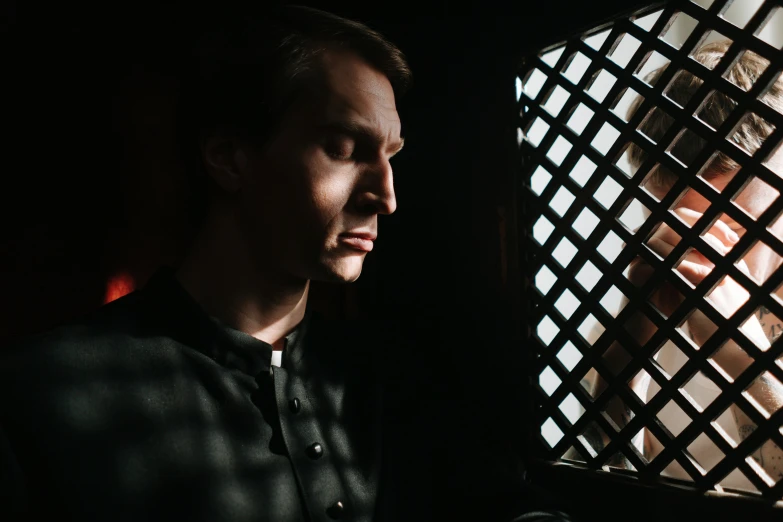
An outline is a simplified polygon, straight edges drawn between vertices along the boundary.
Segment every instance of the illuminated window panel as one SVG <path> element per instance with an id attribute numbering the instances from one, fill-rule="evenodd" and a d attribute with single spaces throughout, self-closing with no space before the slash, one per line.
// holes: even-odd
<path id="1" fill-rule="evenodd" d="M 583 32 L 524 58 L 516 79 L 521 153 L 527 206 L 526 253 L 536 270 L 528 275 L 534 322 L 529 329 L 536 358 L 539 458 L 588 469 L 619 471 L 656 484 L 669 483 L 696 491 L 758 496 L 773 501 L 783 500 L 783 345 L 783 256 L 783 52 L 783 5 L 774 0 L 673 0 Z M 635 420 L 632 434 L 624 427 Z M 613 451 L 603 451 L 614 440 Z"/>

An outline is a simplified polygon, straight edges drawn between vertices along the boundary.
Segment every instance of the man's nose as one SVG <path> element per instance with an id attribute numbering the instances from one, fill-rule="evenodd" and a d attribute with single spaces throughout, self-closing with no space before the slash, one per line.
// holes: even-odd
<path id="1" fill-rule="evenodd" d="M 393 173 L 391 165 L 388 160 L 383 160 L 369 170 L 364 174 L 364 178 L 359 196 L 359 205 L 364 211 L 374 213 L 386 215 L 391 214 L 395 211 L 397 206 L 393 180 Z"/>

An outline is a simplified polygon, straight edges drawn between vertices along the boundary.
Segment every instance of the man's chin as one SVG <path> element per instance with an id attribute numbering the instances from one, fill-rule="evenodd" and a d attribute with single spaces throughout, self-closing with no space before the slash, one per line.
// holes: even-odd
<path id="1" fill-rule="evenodd" d="M 332 282 L 339 283 L 351 283 L 357 281 L 361 274 L 361 269 L 358 270 L 334 272 L 332 275 Z"/>
<path id="2" fill-rule="evenodd" d="M 361 274 L 362 268 L 362 260 L 349 260 L 351 261 L 332 264 L 322 267 L 320 277 L 312 278 L 318 280 L 325 282 L 336 283 L 351 283 L 356 281 Z"/>

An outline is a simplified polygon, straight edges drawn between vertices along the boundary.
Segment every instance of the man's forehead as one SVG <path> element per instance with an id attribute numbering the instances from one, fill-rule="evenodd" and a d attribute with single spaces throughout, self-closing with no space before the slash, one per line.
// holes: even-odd
<path id="1" fill-rule="evenodd" d="M 344 92 L 332 91 L 324 94 L 316 103 L 314 118 L 322 125 L 336 124 L 363 129 L 382 138 L 390 140 L 399 140 L 401 131 L 401 122 L 395 106 L 381 99 L 376 99 L 371 95 L 364 95 L 346 96 Z"/>
<path id="2" fill-rule="evenodd" d="M 343 110 L 347 108 L 355 110 L 365 110 L 367 105 L 371 105 L 373 109 L 396 114 L 396 106 L 394 92 L 389 79 L 381 72 L 354 53 L 346 51 L 326 51 L 321 59 L 320 67 L 321 71 L 321 83 L 320 88 L 330 105 L 334 105 L 334 110 Z"/>
<path id="3" fill-rule="evenodd" d="M 345 51 L 327 51 L 318 65 L 318 72 L 308 80 L 304 90 L 299 96 L 292 111 L 292 124 L 313 129 L 339 128 L 361 130 L 363 134 L 371 135 L 384 142 L 391 143 L 400 142 L 401 124 L 396 108 L 394 94 L 389 79 L 355 54 Z"/>
<path id="4" fill-rule="evenodd" d="M 330 100 L 322 105 L 321 115 L 324 122 L 341 123 L 350 124 L 361 127 L 372 128 L 399 135 L 401 124 L 399 116 L 394 108 L 383 110 L 361 110 L 364 108 L 350 101 L 346 102 L 345 101 L 333 96 Z"/>

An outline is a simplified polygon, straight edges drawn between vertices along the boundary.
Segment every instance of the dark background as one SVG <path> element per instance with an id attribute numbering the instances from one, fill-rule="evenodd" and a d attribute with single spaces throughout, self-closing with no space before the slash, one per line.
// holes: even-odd
<path id="1" fill-rule="evenodd" d="M 414 73 L 414 89 L 398 103 L 407 144 L 394 165 L 399 211 L 381 222 L 380 238 L 359 282 L 348 289 L 317 287 L 314 304 L 332 315 L 397 320 L 405 327 L 401 373 L 412 376 L 407 390 L 416 405 L 408 427 L 409 454 L 429 463 L 405 479 L 412 520 L 503 520 L 542 496 L 524 494 L 522 457 L 526 446 L 522 316 L 518 316 L 520 293 L 516 245 L 514 72 L 521 55 L 648 2 L 549 0 L 545 1 L 483 2 L 469 6 L 447 1 L 407 4 L 348 1 L 300 2 L 360 20 L 381 31 L 407 54 Z M 173 113 L 179 57 L 192 34 L 227 2 L 157 5 L 149 1 L 55 5 L 12 3 L 3 8 L 2 74 L 3 122 L 0 218 L 0 343 L 47 328 L 101 306 L 110 277 L 125 272 L 141 286 L 160 263 L 174 263 L 184 248 L 183 173 L 173 149 Z"/>
<path id="2" fill-rule="evenodd" d="M 174 262 L 184 247 L 181 188 L 185 178 L 173 148 L 176 77 L 187 42 L 218 11 L 243 5 L 237 2 L 180 2 L 162 6 L 148 0 L 107 4 L 76 2 L 70 4 L 10 2 L 1 10 L 3 119 L 2 259 L 0 340 L 35 331 L 76 315 L 104 301 L 107 277 L 127 270 L 141 285 L 160 262 Z M 611 1 L 574 4 L 561 0 L 536 2 L 485 2 L 468 7 L 445 1 L 407 5 L 352 1 L 300 2 L 362 21 L 384 33 L 407 54 L 414 73 L 414 89 L 398 103 L 408 145 L 395 164 L 399 211 L 382 222 L 382 236 L 362 278 L 341 303 L 349 312 L 381 316 L 448 317 L 451 306 L 477 311 L 510 292 L 499 223 L 509 210 L 514 148 L 514 73 L 519 56 L 645 2 Z M 323 288 L 323 294 L 334 300 L 338 292 Z"/>

